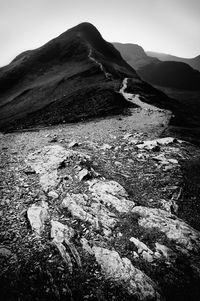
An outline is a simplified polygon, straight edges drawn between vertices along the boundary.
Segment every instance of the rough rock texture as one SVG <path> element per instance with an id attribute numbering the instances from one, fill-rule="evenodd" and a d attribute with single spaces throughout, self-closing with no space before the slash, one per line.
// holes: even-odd
<path id="1" fill-rule="evenodd" d="M 70 254 L 71 253 L 77 263 L 77 265 L 81 267 L 81 260 L 77 251 L 74 245 L 70 241 L 73 236 L 75 235 L 74 229 L 57 221 L 51 221 L 51 236 L 53 239 L 53 243 L 58 249 L 62 257 L 66 263 L 68 267 L 70 272 L 72 273 L 73 266 Z M 70 251 L 70 253 L 67 252 L 66 249 L 65 245 L 67 245 Z"/>
<path id="2" fill-rule="evenodd" d="M 92 247 L 97 261 L 100 265 L 104 273 L 106 278 L 110 279 L 120 284 L 126 288 L 130 294 L 136 297 L 140 300 L 160 300 L 160 296 L 157 291 L 155 283 L 146 275 L 144 273 L 133 266 L 128 258 L 121 258 L 116 251 L 109 251 L 108 249 L 97 247 Z"/>
<path id="3" fill-rule="evenodd" d="M 79 194 L 68 194 L 66 198 L 63 200 L 62 205 L 63 208 L 67 208 L 69 210 L 73 217 L 83 221 L 88 222 L 93 225 L 94 229 L 99 229 L 100 223 L 105 229 L 109 229 L 114 227 L 116 223 L 116 219 L 115 214 L 114 214 L 107 209 L 107 208 L 96 201 L 94 201 L 91 203 L 86 200 L 83 195 Z"/>
<path id="4" fill-rule="evenodd" d="M 38 235 L 41 235 L 44 229 L 44 224 L 48 217 L 48 205 L 46 202 L 42 201 L 40 203 L 31 205 L 32 206 L 28 208 L 27 212 L 27 216 L 28 218 L 33 231 Z"/>
<path id="5" fill-rule="evenodd" d="M 138 222 L 140 226 L 146 229 L 155 229 L 165 234 L 169 240 L 174 241 L 175 245 L 181 247 L 185 251 L 192 251 L 198 253 L 200 248 L 200 233 L 183 221 L 179 219 L 175 216 L 163 210 L 154 208 L 149 208 L 140 206 L 136 206 L 132 211 L 133 213 L 137 214 L 139 218 Z"/>
<path id="6" fill-rule="evenodd" d="M 57 174 L 57 170 L 65 160 L 71 158 L 76 157 L 81 158 L 87 160 L 89 159 L 89 157 L 83 154 L 76 152 L 67 150 L 63 147 L 59 145 L 54 145 L 50 146 L 47 146 L 29 155 L 27 160 L 27 164 L 31 166 L 40 176 L 40 183 L 44 190 L 47 191 L 52 188 L 55 188 L 58 184 L 59 182 Z"/>
<path id="7" fill-rule="evenodd" d="M 137 145 L 137 148 L 141 149 L 145 149 L 150 150 L 154 149 L 155 147 L 160 145 L 163 146 L 169 145 L 174 143 L 177 142 L 181 143 L 181 141 L 176 139 L 172 137 L 164 137 L 166 138 L 161 138 L 157 139 L 144 141 L 143 143 Z"/>
<path id="8" fill-rule="evenodd" d="M 108 181 L 94 180 L 89 182 L 89 189 L 92 193 L 94 199 L 101 202 L 106 205 L 112 207 L 116 210 L 121 213 L 129 212 L 134 206 L 134 202 L 127 200 L 128 195 L 127 194 L 123 187 L 118 183 L 114 181 Z"/>
<path id="9" fill-rule="evenodd" d="M 68 240 L 68 241 L 73 237 L 75 233 L 73 229 L 74 228 L 72 228 L 57 221 L 51 221 L 51 236 L 54 240 L 55 241 L 59 243 L 63 243 L 63 241 Z"/>
<path id="10" fill-rule="evenodd" d="M 148 247 L 148 246 L 136 238 L 132 237 L 131 236 L 130 241 L 137 247 L 138 251 L 138 254 L 141 254 L 144 259 L 150 262 L 152 262 L 154 260 L 153 257 L 153 251 L 149 248 Z"/>

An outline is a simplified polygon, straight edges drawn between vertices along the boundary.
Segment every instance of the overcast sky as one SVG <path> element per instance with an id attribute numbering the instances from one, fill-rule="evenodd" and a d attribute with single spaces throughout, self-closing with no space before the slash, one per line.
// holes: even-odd
<path id="1" fill-rule="evenodd" d="M 124 43 L 136 43 L 142 46 L 146 50 L 150 50 L 172 54 L 183 57 L 193 57 L 200 54 L 200 0 L 71 0 L 0 0 L 0 66 L 7 64 L 18 54 L 25 50 L 37 48 L 51 39 L 79 23 L 87 21 L 95 25 L 107 41 L 116 41 Z"/>

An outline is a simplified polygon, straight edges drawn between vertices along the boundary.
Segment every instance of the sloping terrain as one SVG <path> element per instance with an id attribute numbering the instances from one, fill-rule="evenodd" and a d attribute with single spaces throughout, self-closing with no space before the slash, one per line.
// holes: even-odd
<path id="1" fill-rule="evenodd" d="M 167 61 L 163 62 L 159 62 L 155 64 L 154 63 L 144 66 L 138 70 L 138 74 L 144 79 L 152 84 L 160 85 L 161 86 L 170 87 L 187 90 L 200 90 L 200 72 L 194 69 L 185 63 L 182 62 Z"/>
<path id="2" fill-rule="evenodd" d="M 121 115 L 72 124 L 54 126 L 33 131 L 13 133 L 1 135 L 1 176 L 0 230 L 1 296 L 3 300 L 114 300 L 118 301 L 125 300 L 146 301 L 150 300 L 181 301 L 199 300 L 200 296 L 199 281 L 200 277 L 199 256 L 200 243 L 199 204 L 199 170 L 194 168 L 200 160 L 200 153 L 198 148 L 173 137 L 157 138 L 163 135 L 169 121 L 170 113 L 142 102 L 137 95 L 127 92 L 128 79 L 124 81 L 120 91 L 124 98 L 136 104 L 138 108 L 131 108 L 128 116 Z"/>
<path id="3" fill-rule="evenodd" d="M 27 127 L 31 125 L 50 124 L 80 120 L 90 116 L 105 115 L 111 113 L 120 112 L 128 105 L 122 96 L 118 93 L 122 80 L 125 76 L 138 78 L 135 72 L 122 58 L 120 54 L 111 44 L 106 42 L 95 27 L 89 23 L 83 23 L 67 31 L 38 49 L 24 52 L 18 56 L 7 66 L 0 69 L 0 126 L 2 129 L 9 128 L 14 128 Z"/>
<path id="4" fill-rule="evenodd" d="M 155 58 L 153 58 L 147 55 L 142 47 L 136 44 L 124 43 L 126 44 L 122 43 L 115 42 L 113 44 L 117 50 L 121 53 L 122 57 L 124 58 L 126 62 L 136 70 L 137 70 L 140 68 L 149 64 L 159 62 L 159 60 Z"/>
<path id="5" fill-rule="evenodd" d="M 165 59 L 163 63 L 159 58 L 149 56 L 140 45 L 132 44 L 112 43 L 120 52 L 122 56 L 127 62 L 131 66 L 135 69 L 142 79 L 152 84 L 167 87 L 171 87 L 186 90 L 200 90 L 200 72 L 199 72 L 188 65 L 187 62 L 175 61 Z"/>
<path id="6" fill-rule="evenodd" d="M 200 55 L 197 56 L 193 58 L 184 58 L 171 55 L 162 53 L 154 52 L 150 51 L 146 51 L 147 55 L 151 57 L 157 58 L 161 61 L 172 61 L 183 62 L 191 66 L 192 68 L 197 70 L 200 71 Z"/>

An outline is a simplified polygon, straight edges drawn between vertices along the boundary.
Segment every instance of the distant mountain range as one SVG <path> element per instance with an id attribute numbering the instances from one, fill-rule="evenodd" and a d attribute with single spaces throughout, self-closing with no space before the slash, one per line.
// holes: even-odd
<path id="1" fill-rule="evenodd" d="M 152 63 L 156 63 L 160 61 L 159 60 L 155 58 L 148 56 L 147 55 L 142 47 L 136 44 L 131 44 L 127 43 L 125 44 L 114 42 L 113 44 L 117 50 L 121 53 L 122 57 L 126 60 L 128 64 L 132 66 L 135 70 L 139 70 L 140 68 Z"/>
<path id="2" fill-rule="evenodd" d="M 187 64 L 191 66 L 192 68 L 197 70 L 200 71 L 200 55 L 197 56 L 193 58 L 184 58 L 171 55 L 162 53 L 154 52 L 150 51 L 146 51 L 146 54 L 150 57 L 158 58 L 161 61 L 171 61 L 182 62 Z"/>
<path id="3" fill-rule="evenodd" d="M 133 93 L 139 93 L 147 101 L 162 104 L 162 103 L 169 104 L 169 99 L 165 94 L 158 91 L 142 81 L 133 68 L 123 59 L 121 55 L 112 44 L 106 42 L 96 28 L 91 23 L 82 23 L 70 29 L 41 47 L 37 49 L 24 52 L 19 55 L 8 65 L 0 69 L 0 129 L 17 129 L 32 126 L 56 124 L 66 122 L 72 122 L 90 117 L 100 116 L 104 116 L 108 114 L 121 113 L 123 110 L 131 105 L 119 92 L 121 86 L 124 78 L 132 78 L 133 87 L 132 88 Z"/>
<path id="4" fill-rule="evenodd" d="M 131 44 L 113 43 L 114 46 L 119 50 L 123 57 L 132 67 L 136 69 L 138 74 L 145 80 L 152 84 L 158 85 L 166 87 L 171 87 L 181 89 L 196 90 L 200 90 L 200 73 L 184 62 L 179 60 L 180 61 L 172 61 L 172 56 L 169 61 L 161 61 L 159 56 L 157 57 L 152 57 L 146 54 L 143 48 L 135 44 Z M 191 62 L 195 63 L 196 68 L 200 60 L 200 56 L 196 58 L 189 60 L 191 64 Z"/>

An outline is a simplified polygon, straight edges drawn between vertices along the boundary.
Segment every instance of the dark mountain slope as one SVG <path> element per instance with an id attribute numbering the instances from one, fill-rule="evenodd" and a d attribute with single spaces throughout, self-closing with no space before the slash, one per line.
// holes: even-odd
<path id="1" fill-rule="evenodd" d="M 30 125 L 43 124 L 49 124 L 72 121 L 86 117 L 118 112 L 123 110 L 128 104 L 118 92 L 123 78 L 126 77 L 134 77 L 138 78 L 135 71 L 123 60 L 119 52 L 114 48 L 112 44 L 106 42 L 95 27 L 88 23 L 83 23 L 60 35 L 43 46 L 37 49 L 24 52 L 18 56 L 8 65 L 0 69 L 0 114 L 1 118 L 0 125 L 1 129 L 17 127 L 25 127 Z"/>
<path id="2" fill-rule="evenodd" d="M 145 66 L 139 69 L 138 72 L 141 77 L 150 83 L 162 86 L 177 88 L 179 89 L 198 90 L 200 89 L 200 72 L 191 68 L 190 66 L 184 63 L 180 62 L 167 61 L 165 62 L 160 62 L 155 64 L 153 63 Z"/>
<path id="3" fill-rule="evenodd" d="M 115 42 L 113 44 L 117 50 L 121 53 L 122 57 L 127 61 L 127 63 L 135 69 L 137 70 L 142 67 L 154 62 L 158 62 L 159 61 L 158 59 L 147 56 L 147 55 L 142 47 L 136 44 L 132 44 L 126 43 L 126 44 Z"/>
<path id="4" fill-rule="evenodd" d="M 197 56 L 193 58 L 184 58 L 171 55 L 162 53 L 154 52 L 150 51 L 146 51 L 147 55 L 151 57 L 157 58 L 162 61 L 172 61 L 183 62 L 191 66 L 192 68 L 197 70 L 200 71 L 200 55 Z"/>
<path id="5" fill-rule="evenodd" d="M 112 43 L 120 52 L 123 57 L 132 67 L 136 69 L 139 75 L 146 81 L 150 83 L 166 87 L 171 87 L 181 89 L 197 90 L 200 89 L 200 74 L 198 71 L 194 70 L 188 65 L 182 62 L 175 62 L 170 61 L 162 62 L 156 57 L 151 57 L 146 54 L 144 50 L 141 46 L 134 44 L 130 44 Z"/>

